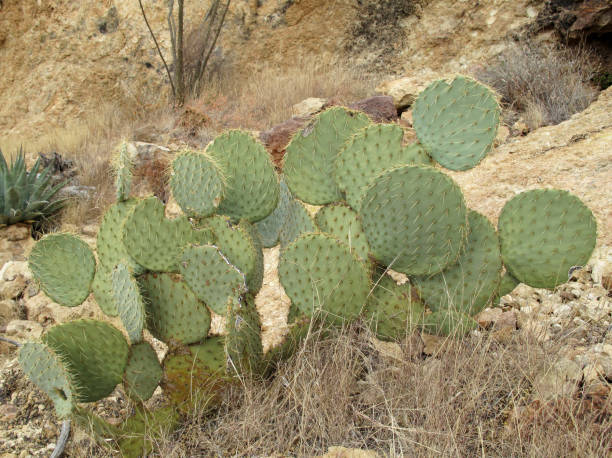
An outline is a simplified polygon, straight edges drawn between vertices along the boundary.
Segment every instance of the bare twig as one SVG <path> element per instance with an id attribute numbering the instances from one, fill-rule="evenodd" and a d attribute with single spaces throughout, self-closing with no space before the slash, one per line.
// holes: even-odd
<path id="1" fill-rule="evenodd" d="M 22 344 L 14 340 L 1 336 L 0 337 L 0 341 L 3 341 L 16 346 L 21 348 Z"/>
<path id="2" fill-rule="evenodd" d="M 169 79 L 173 94 L 173 97 L 176 98 L 176 91 L 175 87 L 169 68 L 163 55 L 157 40 L 147 18 L 142 4 L 142 0 L 138 0 L 141 11 L 146 24 L 152 38 L 156 46 L 158 52 L 166 70 Z"/>
<path id="3" fill-rule="evenodd" d="M 49 458 L 58 458 L 62 455 L 68 440 L 71 428 L 71 424 L 70 420 L 64 420 L 62 423 L 60 435 L 58 439 L 55 448 Z"/>
<path id="4" fill-rule="evenodd" d="M 227 0 L 223 13 L 220 20 L 212 42 L 207 54 L 205 58 L 202 62 L 198 73 L 198 77 L 196 81 L 199 81 L 202 77 L 205 69 L 208 63 L 210 57 L 213 51 L 221 31 L 231 0 Z M 211 29 L 214 24 L 214 18 L 210 25 Z"/>

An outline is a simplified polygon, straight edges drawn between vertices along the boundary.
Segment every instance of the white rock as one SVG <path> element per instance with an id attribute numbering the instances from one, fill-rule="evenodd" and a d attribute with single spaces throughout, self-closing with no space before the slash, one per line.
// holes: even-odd
<path id="1" fill-rule="evenodd" d="M 292 106 L 292 110 L 293 116 L 303 117 L 307 117 L 317 113 L 322 110 L 327 103 L 327 99 L 321 98 L 312 97 L 304 100 Z"/>

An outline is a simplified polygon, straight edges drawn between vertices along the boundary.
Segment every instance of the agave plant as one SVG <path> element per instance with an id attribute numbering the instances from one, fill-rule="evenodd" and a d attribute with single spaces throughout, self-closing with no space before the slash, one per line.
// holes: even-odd
<path id="1" fill-rule="evenodd" d="M 0 227 L 24 221 L 33 221 L 46 218 L 57 212 L 65 203 L 67 199 L 53 199 L 59 190 L 64 186 L 65 182 L 53 184 L 50 166 L 40 170 L 40 158 L 28 172 L 26 166 L 24 154 L 21 150 L 9 166 L 4 156 L 0 150 Z"/>

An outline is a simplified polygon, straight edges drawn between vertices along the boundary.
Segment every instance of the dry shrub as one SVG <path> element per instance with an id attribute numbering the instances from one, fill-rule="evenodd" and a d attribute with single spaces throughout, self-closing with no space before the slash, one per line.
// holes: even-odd
<path id="1" fill-rule="evenodd" d="M 272 380 L 264 381 L 243 380 L 242 386 L 229 392 L 219 411 L 212 415 L 192 415 L 173 440 L 161 445 L 158 454 L 166 456 L 245 456 L 274 454 L 308 456 L 324 453 L 332 445 L 376 450 L 384 455 L 431 456 L 569 456 L 604 456 L 610 452 L 609 435 L 612 422 L 610 411 L 606 414 L 580 398 L 564 400 L 547 411 L 531 404 L 532 380 L 556 359 L 554 351 L 518 333 L 500 343 L 489 334 L 448 341 L 434 356 L 424 357 L 419 335 L 410 336 L 402 345 L 403 352 L 399 359 L 379 351 L 373 342 L 371 333 L 357 324 L 346 330 L 319 338 L 314 334 L 297 354 L 280 367 Z"/>
<path id="2" fill-rule="evenodd" d="M 296 58 L 296 65 L 282 71 L 274 66 L 266 65 L 257 73 L 251 74 L 244 78 L 239 78 L 231 74 L 231 69 L 226 69 L 205 88 L 198 100 L 193 101 L 192 104 L 211 117 L 219 128 L 242 128 L 262 130 L 288 119 L 292 116 L 292 105 L 310 97 L 334 98 L 341 103 L 348 103 L 370 95 L 372 89 L 382 77 L 358 72 L 350 64 L 322 63 L 309 58 L 301 61 Z"/>
<path id="3" fill-rule="evenodd" d="M 583 47 L 569 48 L 533 43 L 521 43 L 512 45 L 487 66 L 476 73 L 479 79 L 495 88 L 502 95 L 502 100 L 510 110 L 520 113 L 531 130 L 546 125 L 554 125 L 570 118 L 573 114 L 585 109 L 596 98 L 597 90 L 589 83 L 597 72 L 595 57 Z"/>

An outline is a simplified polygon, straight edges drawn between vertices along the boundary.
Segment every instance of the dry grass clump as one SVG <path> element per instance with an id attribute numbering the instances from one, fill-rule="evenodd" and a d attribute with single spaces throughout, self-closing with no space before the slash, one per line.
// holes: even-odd
<path id="1" fill-rule="evenodd" d="M 595 56 L 584 48 L 576 48 L 554 47 L 550 45 L 531 43 L 522 43 L 512 45 L 492 62 L 477 73 L 478 78 L 495 88 L 501 95 L 503 101 L 511 111 L 517 112 L 524 120 L 531 130 L 546 125 L 555 125 L 567 119 L 576 113 L 585 109 L 596 98 L 597 90 L 590 83 L 597 72 Z"/>
<path id="2" fill-rule="evenodd" d="M 281 70 L 271 65 L 265 66 L 262 70 L 243 79 L 233 78 L 229 68 L 222 72 L 202 91 L 202 95 L 191 103 L 209 116 L 219 128 L 242 128 L 262 130 L 291 118 L 293 105 L 309 97 L 333 98 L 341 103 L 348 103 L 371 95 L 371 91 L 381 77 L 358 72 L 348 64 L 322 63 L 310 59 L 302 60 L 296 59 L 296 65 L 285 70 Z"/>
<path id="3" fill-rule="evenodd" d="M 279 454 L 310 456 L 325 453 L 331 445 L 375 450 L 383 455 L 430 456 L 570 456 L 604 456 L 612 451 L 607 438 L 612 430 L 612 419 L 582 398 L 562 400 L 553 404 L 531 403 L 532 381 L 555 361 L 555 355 L 536 342 L 517 333 L 501 344 L 489 335 L 474 336 L 461 340 L 449 340 L 433 356 L 424 357 L 422 339 L 416 334 L 403 341 L 401 354 L 383 349 L 373 342 L 371 332 L 357 324 L 343 331 L 311 336 L 304 347 L 288 361 L 280 366 L 273 379 L 261 382 L 247 380 L 229 392 L 220 409 L 213 415 L 192 415 L 173 438 L 158 444 L 159 456 L 245 456 Z"/>

